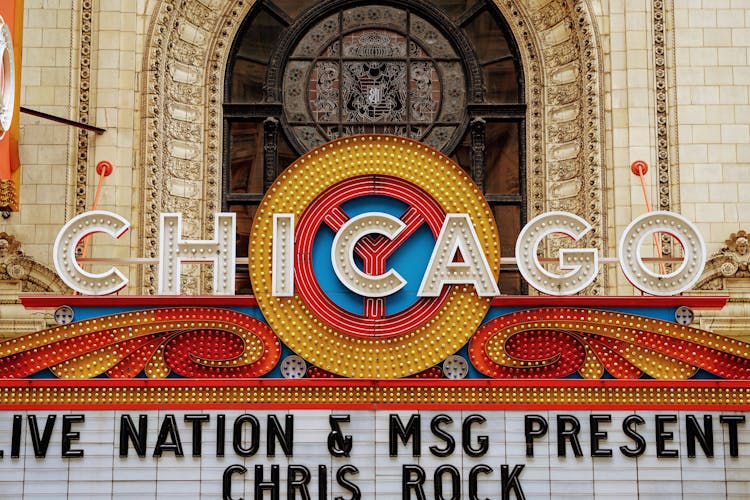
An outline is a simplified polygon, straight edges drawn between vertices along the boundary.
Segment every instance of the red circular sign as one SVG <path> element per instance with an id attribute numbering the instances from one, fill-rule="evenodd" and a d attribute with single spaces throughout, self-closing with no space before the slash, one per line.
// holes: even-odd
<path id="1" fill-rule="evenodd" d="M 335 232 L 350 218 L 340 207 L 343 203 L 362 196 L 377 195 L 386 196 L 404 202 L 408 207 L 400 217 L 406 228 L 393 240 L 380 236 L 371 235 L 364 238 L 355 246 L 355 251 L 364 262 L 364 272 L 375 275 L 384 272 L 386 259 L 423 224 L 427 225 L 435 238 L 438 236 L 445 213 L 438 203 L 416 186 L 402 179 L 381 175 L 370 175 L 350 178 L 324 191 L 301 216 L 297 229 L 297 251 L 295 261 L 295 276 L 298 292 L 305 303 L 315 315 L 330 326 L 354 335 L 369 336 L 382 336 L 397 335 L 423 325 L 443 306 L 449 289 L 445 288 L 438 298 L 420 298 L 414 304 L 395 314 L 385 315 L 384 297 L 364 297 L 364 315 L 354 314 L 335 303 L 322 289 L 315 276 L 312 261 L 309 257 L 312 253 L 315 236 L 324 224 Z"/>

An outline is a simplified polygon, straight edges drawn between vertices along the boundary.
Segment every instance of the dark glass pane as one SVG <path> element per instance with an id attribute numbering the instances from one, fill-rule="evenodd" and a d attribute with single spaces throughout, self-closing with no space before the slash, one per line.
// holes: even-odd
<path id="1" fill-rule="evenodd" d="M 520 207 L 512 205 L 494 205 L 493 210 L 500 234 L 501 246 L 501 257 L 511 257 L 515 256 L 515 245 L 520 229 Z M 517 270 L 516 266 L 505 266 L 501 266 L 499 283 L 500 293 L 506 295 L 519 295 L 524 293 L 520 274 Z"/>
<path id="2" fill-rule="evenodd" d="M 511 270 L 501 269 L 499 283 L 499 288 L 502 295 L 520 295 L 524 294 L 522 289 L 520 272 Z"/>
<path id="3" fill-rule="evenodd" d="M 486 91 L 485 98 L 488 102 L 507 103 L 519 102 L 518 88 L 515 69 L 513 61 L 509 59 L 484 66 L 483 71 L 484 82 Z"/>
<path id="4" fill-rule="evenodd" d="M 486 147 L 485 152 L 487 169 L 485 181 L 485 194 L 520 194 L 519 165 L 519 151 L 518 124 L 511 122 L 488 122 L 486 128 Z"/>
<path id="5" fill-rule="evenodd" d="M 276 45 L 278 39 L 284 28 L 284 26 L 280 21 L 265 10 L 260 10 L 256 15 L 248 28 L 242 36 L 242 41 L 238 52 L 237 57 L 242 58 L 247 58 L 261 62 L 267 62 Z"/>
<path id="6" fill-rule="evenodd" d="M 460 165 L 465 171 L 470 172 L 471 164 L 471 139 L 470 130 L 467 130 L 458 146 L 451 157 L 451 159 Z"/>
<path id="7" fill-rule="evenodd" d="M 294 161 L 299 157 L 296 152 L 285 138 L 284 134 L 280 134 L 278 145 L 278 153 L 279 167 L 278 171 L 280 172 L 287 167 Z"/>
<path id="8" fill-rule="evenodd" d="M 493 16 L 489 11 L 484 10 L 481 14 L 475 17 L 465 26 L 465 32 L 471 41 L 481 63 L 493 61 L 499 58 L 512 55 L 511 51 L 505 38 L 505 35 Z"/>
<path id="9" fill-rule="evenodd" d="M 500 236 L 501 248 L 501 257 L 513 257 L 515 253 L 515 244 L 520 232 L 520 206 L 514 205 L 493 205 L 493 211 Z"/>
<path id="10" fill-rule="evenodd" d="M 249 276 L 249 272 L 247 266 L 237 266 L 235 273 L 235 293 L 238 295 L 247 295 L 252 294 L 252 289 Z"/>
<path id="11" fill-rule="evenodd" d="M 467 9 L 477 3 L 477 0 L 431 0 L 431 2 L 446 13 L 446 14 L 455 19 L 460 17 Z"/>
<path id="12" fill-rule="evenodd" d="M 229 193 L 244 193 L 263 194 L 263 137 L 261 124 L 249 122 L 235 122 L 230 125 L 230 178 Z"/>
<path id="13" fill-rule="evenodd" d="M 229 211 L 236 214 L 237 231 L 236 248 L 236 257 L 247 257 L 248 253 L 250 233 L 254 215 L 257 208 L 256 204 L 236 204 L 229 206 Z"/>
<path id="14" fill-rule="evenodd" d="M 275 0 L 272 2 L 293 19 L 297 17 L 301 13 L 308 8 L 318 3 L 318 0 Z"/>
<path id="15" fill-rule="evenodd" d="M 235 64 L 232 79 L 231 102 L 257 102 L 263 100 L 263 86 L 265 79 L 266 65 L 246 60 L 238 57 Z"/>

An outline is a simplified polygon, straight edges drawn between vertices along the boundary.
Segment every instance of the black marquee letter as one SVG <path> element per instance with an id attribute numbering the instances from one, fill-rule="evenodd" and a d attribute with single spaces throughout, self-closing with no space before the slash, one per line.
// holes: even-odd
<path id="1" fill-rule="evenodd" d="M 493 469 L 487 465 L 483 464 L 479 464 L 471 469 L 469 475 L 469 500 L 479 500 L 478 495 L 478 475 L 483 474 L 487 475 L 492 473 Z"/>
<path id="2" fill-rule="evenodd" d="M 450 416 L 443 414 L 436 415 L 431 421 L 430 424 L 431 431 L 433 435 L 441 439 L 446 443 L 444 448 L 440 448 L 436 445 L 430 446 L 429 450 L 434 455 L 438 457 L 445 457 L 451 455 L 455 449 L 455 439 L 447 432 L 439 426 L 444 423 L 450 424 L 454 421 Z"/>
<path id="3" fill-rule="evenodd" d="M 566 439 L 569 440 L 575 456 L 580 458 L 583 454 L 578 437 L 578 433 L 580 432 L 580 423 L 577 418 L 571 415 L 557 415 L 557 445 L 558 449 L 557 453 L 558 457 L 566 457 L 566 448 L 565 443 Z M 571 424 L 571 428 L 567 430 L 567 424 Z"/>
<path id="4" fill-rule="evenodd" d="M 235 420 L 233 428 L 233 448 L 238 455 L 243 457 L 252 456 L 258 451 L 260 442 L 260 425 L 256 417 L 250 414 L 243 414 Z M 245 423 L 249 423 L 251 427 L 250 434 L 251 441 L 249 448 L 244 448 L 242 440 L 243 426 Z"/>
<path id="5" fill-rule="evenodd" d="M 223 481 L 222 496 L 223 500 L 233 500 L 231 496 L 231 491 L 232 475 L 237 474 L 245 474 L 247 470 L 243 465 L 235 464 L 230 466 L 224 471 L 223 476 Z"/>
<path id="6" fill-rule="evenodd" d="M 423 487 L 426 477 L 425 472 L 419 465 L 403 465 L 402 470 L 402 500 L 411 500 L 411 492 L 413 489 L 418 500 L 426 500 L 426 498 Z"/>
<path id="7" fill-rule="evenodd" d="M 84 456 L 84 450 L 71 450 L 71 441 L 80 439 L 80 433 L 72 430 L 72 424 L 78 422 L 85 422 L 85 415 L 81 414 L 76 414 L 72 415 L 63 415 L 62 434 L 62 457 L 80 457 Z"/>
<path id="8" fill-rule="evenodd" d="M 739 457 L 738 442 L 738 435 L 737 424 L 745 422 L 745 415 L 720 415 L 720 424 L 727 424 L 729 437 L 730 457 Z M 15 424 L 14 426 L 14 436 L 15 434 Z"/>
<path id="9" fill-rule="evenodd" d="M 526 457 L 533 457 L 534 453 L 533 446 L 534 438 L 543 437 L 548 432 L 548 424 L 545 418 L 539 415 L 525 415 L 524 420 L 525 424 L 526 452 Z"/>
<path id="10" fill-rule="evenodd" d="M 504 464 L 501 469 L 502 500 L 510 500 L 510 491 L 512 490 L 515 494 L 517 500 L 526 500 L 521 486 L 519 476 L 525 466 L 522 464 L 515 465 L 509 475 L 509 466 Z"/>
<path id="11" fill-rule="evenodd" d="M 136 431 L 132 418 L 127 414 L 121 415 L 120 430 L 120 442 L 119 457 L 128 457 L 128 441 L 132 442 L 138 456 L 142 458 L 146 456 L 147 430 L 147 426 L 148 420 L 147 415 L 143 414 L 139 415 L 139 419 L 138 430 Z"/>
<path id="12" fill-rule="evenodd" d="M 153 456 L 157 457 L 162 456 L 163 451 L 173 451 L 177 457 L 185 456 L 184 454 L 181 441 L 177 427 L 175 416 L 171 414 L 165 415 L 165 417 L 159 432 L 155 446 Z M 169 442 L 167 442 L 167 438 L 169 438 Z"/>
<path id="13" fill-rule="evenodd" d="M 675 458 L 679 456 L 679 451 L 674 449 L 666 449 L 666 441 L 670 441 L 673 440 L 673 432 L 665 431 L 665 424 L 677 422 L 677 415 L 656 415 L 655 419 L 656 429 L 656 435 L 657 457 L 662 458 Z"/>
<path id="14" fill-rule="evenodd" d="M 397 414 L 390 414 L 389 419 L 389 455 L 394 457 L 398 455 L 397 437 L 399 437 L 404 445 L 408 444 L 408 439 L 412 438 L 412 456 L 420 456 L 421 452 L 421 423 L 419 414 L 412 414 L 406 427 L 405 428 Z"/>
<path id="15" fill-rule="evenodd" d="M 462 441 L 464 452 L 471 457 L 476 457 L 484 455 L 488 451 L 489 445 L 489 438 L 485 435 L 478 436 L 477 440 L 479 447 L 474 449 L 471 445 L 471 427 L 473 423 L 482 423 L 486 422 L 486 419 L 480 415 L 473 414 L 465 418 L 462 427 Z"/>
<path id="16" fill-rule="evenodd" d="M 635 430 L 634 426 L 643 424 L 646 422 L 638 415 L 634 414 L 628 416 L 623 420 L 622 429 L 625 435 L 634 441 L 637 446 L 633 449 L 626 446 L 621 446 L 620 451 L 627 457 L 633 458 L 641 456 L 646 451 L 646 441 L 644 437 Z"/>
<path id="17" fill-rule="evenodd" d="M 702 430 L 694 415 L 686 415 L 686 422 L 687 446 L 688 457 L 693 458 L 696 456 L 696 450 L 695 441 L 698 440 L 706 457 L 710 458 L 714 456 L 713 424 L 711 415 L 704 415 L 704 427 Z"/>
<path id="18" fill-rule="evenodd" d="M 311 477 L 310 471 L 307 467 L 300 465 L 289 465 L 287 475 L 287 500 L 296 500 L 298 491 L 302 500 L 311 500 L 308 488 Z"/>
<path id="19" fill-rule="evenodd" d="M 435 500 L 445 500 L 442 494 L 443 490 L 443 479 L 445 475 L 450 476 L 451 482 L 451 495 L 450 500 L 460 500 L 461 493 L 460 482 L 461 481 L 459 472 L 456 467 L 449 465 L 441 465 L 435 470 L 434 477 Z"/>
<path id="20" fill-rule="evenodd" d="M 192 456 L 196 457 L 200 457 L 202 453 L 202 423 L 210 421 L 210 416 L 206 414 L 188 414 L 184 416 L 184 421 L 192 423 Z"/>
<path id="21" fill-rule="evenodd" d="M 610 449 L 603 449 L 599 448 L 600 440 L 606 440 L 608 435 L 607 431 L 599 431 L 599 422 L 611 423 L 612 419 L 611 415 L 605 415 L 591 414 L 590 419 L 591 457 L 611 457 L 614 452 Z"/>
<path id="22" fill-rule="evenodd" d="M 280 423 L 276 415 L 269 415 L 267 422 L 267 456 L 275 456 L 275 444 L 277 440 L 280 444 L 286 456 L 293 456 L 294 426 L 294 416 L 288 413 L 285 417 L 285 426 L 283 432 Z"/>
<path id="23" fill-rule="evenodd" d="M 266 483 L 263 479 L 263 465 L 255 465 L 254 472 L 255 479 L 254 498 L 256 500 L 264 500 L 264 491 L 270 491 L 272 500 L 279 500 L 280 494 L 279 465 L 271 465 L 271 480 Z"/>
<path id="24" fill-rule="evenodd" d="M 339 485 L 353 495 L 350 500 L 361 500 L 361 492 L 357 485 L 351 482 L 346 476 L 349 474 L 357 475 L 359 472 L 358 468 L 350 464 L 340 467 L 337 471 L 336 476 L 336 480 Z M 335 500 L 345 500 L 341 497 L 336 497 Z"/>
<path id="25" fill-rule="evenodd" d="M 217 417 L 216 442 L 216 457 L 223 457 L 225 452 L 225 433 L 226 429 L 225 425 L 226 421 L 226 416 L 223 414 L 218 414 Z"/>
<path id="26" fill-rule="evenodd" d="M 349 456 L 353 445 L 353 440 L 351 436 L 344 434 L 339 424 L 343 422 L 347 423 L 350 422 L 350 415 L 346 414 L 347 415 L 329 415 L 329 424 L 331 431 L 329 434 L 327 442 L 329 452 L 331 455 L 336 457 Z"/>
<path id="27" fill-rule="evenodd" d="M 43 433 L 40 437 L 36 415 L 27 415 L 35 456 L 38 458 L 44 458 L 46 455 L 55 421 L 56 421 L 56 415 L 48 415 Z"/>
<path id="28" fill-rule="evenodd" d="M 22 429 L 22 415 L 14 415 L 13 418 L 12 430 L 11 451 L 11 458 L 20 458 L 20 448 Z M 735 427 L 735 436 L 736 434 L 736 425 Z"/>

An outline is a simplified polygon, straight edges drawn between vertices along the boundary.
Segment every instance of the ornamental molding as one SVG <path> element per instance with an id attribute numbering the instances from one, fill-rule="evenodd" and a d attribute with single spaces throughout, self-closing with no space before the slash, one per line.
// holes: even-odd
<path id="1" fill-rule="evenodd" d="M 71 291 L 58 276 L 56 272 L 24 254 L 21 248 L 21 242 L 11 235 L 5 232 L 0 232 L 0 281 L 20 281 L 22 293 L 43 293 L 70 294 Z"/>
<path id="2" fill-rule="evenodd" d="M 181 212 L 185 214 L 185 238 L 208 238 L 213 232 L 213 213 L 221 207 L 220 191 L 222 156 L 222 109 L 224 77 L 231 44 L 254 2 L 246 0 L 162 0 L 154 7 L 144 62 L 143 163 L 145 173 L 142 180 L 143 232 L 141 254 L 146 257 L 156 257 L 160 212 Z M 583 243 L 602 251 L 607 247 L 603 192 L 605 175 L 603 109 L 600 69 L 600 44 L 588 0 L 495 0 L 518 43 L 524 66 L 527 109 L 526 146 L 528 218 L 550 210 L 568 211 L 581 216 L 594 227 Z M 182 289 L 187 293 L 211 293 L 211 273 L 194 268 L 184 274 Z M 144 268 L 141 282 L 145 293 L 155 293 L 157 280 L 155 268 Z M 587 293 L 600 294 L 605 285 L 603 272 Z M 552 241 L 548 251 L 555 251 L 565 240 Z"/>
<path id="3" fill-rule="evenodd" d="M 745 230 L 741 230 L 736 233 L 732 233 L 720 250 L 708 258 L 702 276 L 695 286 L 695 290 L 721 291 L 727 289 L 726 279 L 750 279 L 750 236 Z"/>
<path id="4" fill-rule="evenodd" d="M 78 112 L 78 121 L 82 123 L 88 123 L 90 115 L 91 75 L 92 36 L 93 0 L 83 0 L 80 5 L 80 38 Z M 74 214 L 78 215 L 86 211 L 86 202 L 87 184 L 89 169 L 89 134 L 87 130 L 78 128 L 77 132 L 76 159 L 74 199 Z"/>

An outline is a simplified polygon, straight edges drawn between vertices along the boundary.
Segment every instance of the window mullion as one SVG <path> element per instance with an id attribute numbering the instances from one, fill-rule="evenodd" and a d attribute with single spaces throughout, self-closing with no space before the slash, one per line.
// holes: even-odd
<path id="1" fill-rule="evenodd" d="M 273 117 L 268 117 L 263 123 L 263 154 L 264 184 L 263 189 L 264 193 L 268 190 L 277 177 L 278 161 L 278 138 L 279 120 Z"/>
<path id="2" fill-rule="evenodd" d="M 486 172 L 485 142 L 486 138 L 486 121 L 480 117 L 476 117 L 470 122 L 471 146 L 471 176 L 481 192 L 484 192 L 484 187 Z"/>

